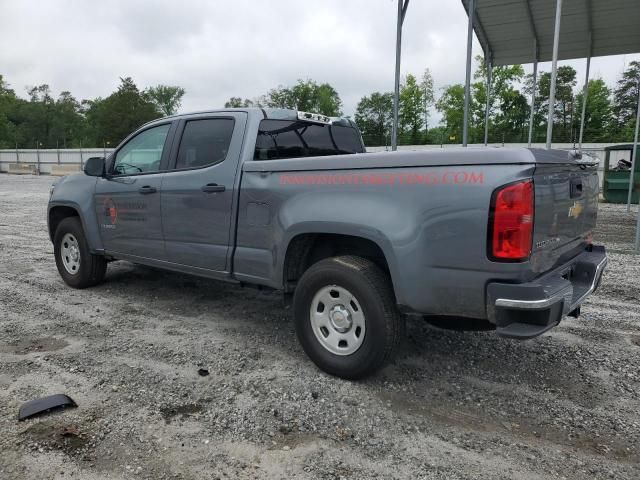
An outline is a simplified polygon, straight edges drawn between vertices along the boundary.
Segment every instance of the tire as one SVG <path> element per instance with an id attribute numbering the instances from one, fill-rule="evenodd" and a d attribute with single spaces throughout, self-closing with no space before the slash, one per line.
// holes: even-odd
<path id="1" fill-rule="evenodd" d="M 356 256 L 340 256 L 322 260 L 314 264 L 303 274 L 295 290 L 293 304 L 294 319 L 297 336 L 305 352 L 320 369 L 330 374 L 346 379 L 359 379 L 372 374 L 390 361 L 404 337 L 405 321 L 397 308 L 389 276 L 372 261 Z"/>
<path id="2" fill-rule="evenodd" d="M 107 263 L 104 257 L 91 254 L 84 233 L 79 217 L 69 217 L 62 220 L 56 230 L 54 237 L 54 254 L 57 268 L 60 275 L 66 284 L 74 288 L 81 289 L 93 286 L 99 283 L 103 280 L 106 271 Z"/>

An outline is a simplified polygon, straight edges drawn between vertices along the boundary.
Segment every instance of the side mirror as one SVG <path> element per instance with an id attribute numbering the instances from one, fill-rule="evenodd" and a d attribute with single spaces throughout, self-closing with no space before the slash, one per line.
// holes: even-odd
<path id="1" fill-rule="evenodd" d="M 104 175 L 105 171 L 105 157 L 92 157 L 87 159 L 84 166 L 84 173 L 89 176 L 100 177 Z"/>

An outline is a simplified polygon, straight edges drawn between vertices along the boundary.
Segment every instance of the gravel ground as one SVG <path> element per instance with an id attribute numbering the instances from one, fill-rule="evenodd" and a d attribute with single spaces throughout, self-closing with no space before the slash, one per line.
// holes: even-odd
<path id="1" fill-rule="evenodd" d="M 307 359 L 297 343 L 287 307 L 279 295 L 118 262 L 110 264 L 105 284 L 82 292 L 66 287 L 58 276 L 46 230 L 45 213 L 50 177 L 0 177 L 0 479 L 85 478 L 89 479 L 136 478 L 163 479 L 269 478 L 368 479 L 374 478 L 451 479 L 640 478 L 640 257 L 630 253 L 635 214 L 626 214 L 624 206 L 602 205 L 596 240 L 610 248 L 610 263 L 600 290 L 583 306 L 581 319 L 568 319 L 548 334 L 525 343 L 497 338 L 492 332 L 446 332 L 416 320 L 409 321 L 407 341 L 395 363 L 366 381 L 348 382 L 323 374 Z M 17 423 L 18 408 L 26 400 L 61 392 L 74 398 L 80 407 Z M 199 376 L 199 368 L 207 368 L 209 376 Z"/>

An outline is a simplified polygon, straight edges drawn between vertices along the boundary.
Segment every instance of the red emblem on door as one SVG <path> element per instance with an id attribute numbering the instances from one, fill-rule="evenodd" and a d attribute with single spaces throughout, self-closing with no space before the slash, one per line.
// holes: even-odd
<path id="1" fill-rule="evenodd" d="M 118 214 L 116 206 L 112 199 L 110 197 L 106 197 L 103 203 L 104 209 L 104 215 L 109 218 L 112 225 L 116 225 Z"/>

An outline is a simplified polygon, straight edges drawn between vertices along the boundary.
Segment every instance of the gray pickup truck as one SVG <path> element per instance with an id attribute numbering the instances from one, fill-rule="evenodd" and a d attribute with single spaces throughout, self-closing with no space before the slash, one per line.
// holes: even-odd
<path id="1" fill-rule="evenodd" d="M 537 336 L 557 325 L 566 314 L 578 317 L 581 303 L 598 287 L 607 259 L 603 246 L 592 245 L 592 233 L 596 223 L 599 187 L 595 160 L 575 152 L 513 148 L 436 149 L 421 151 L 366 153 L 360 134 L 353 121 L 289 110 L 248 108 L 216 110 L 164 118 L 148 123 L 124 140 L 107 159 L 94 157 L 86 162 L 84 172 L 63 178 L 52 187 L 48 209 L 48 227 L 58 270 L 66 284 L 81 289 L 102 282 L 109 261 L 122 260 L 237 283 L 269 287 L 293 295 L 293 314 L 297 335 L 306 353 L 324 371 L 350 380 L 368 375 L 388 362 L 403 338 L 406 314 L 453 320 L 465 318 L 474 326 L 489 325 L 500 336 L 523 339 Z"/>

